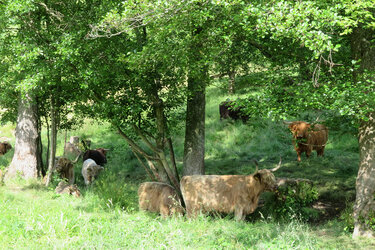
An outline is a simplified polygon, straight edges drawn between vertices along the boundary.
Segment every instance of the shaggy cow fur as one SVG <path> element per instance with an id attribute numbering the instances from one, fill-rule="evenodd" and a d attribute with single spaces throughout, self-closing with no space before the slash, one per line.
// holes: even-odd
<path id="1" fill-rule="evenodd" d="M 60 175 L 61 178 L 64 179 L 68 180 L 69 184 L 74 184 L 75 179 L 74 174 L 74 166 L 72 162 L 68 159 L 63 157 L 58 159 L 57 158 L 55 166 L 56 170 Z"/>
<path id="2" fill-rule="evenodd" d="M 244 122 L 246 122 L 249 118 L 247 115 L 243 114 L 242 109 L 244 108 L 240 107 L 235 107 L 235 101 L 227 100 L 219 104 L 220 120 L 230 118 L 234 120 L 236 120 L 240 119 Z"/>
<path id="3" fill-rule="evenodd" d="M 6 153 L 11 149 L 12 149 L 12 148 L 11 144 L 10 144 L 6 142 L 2 142 L 1 144 L 0 142 L 0 155 L 4 155 Z"/>
<path id="4" fill-rule="evenodd" d="M 73 184 L 75 185 L 68 184 L 68 183 L 64 181 L 60 181 L 58 185 L 55 190 L 56 193 L 61 194 L 67 194 L 72 195 L 77 198 L 81 196 L 80 190 L 78 189 L 77 185 Z"/>
<path id="5" fill-rule="evenodd" d="M 254 174 L 245 176 L 241 175 L 202 175 L 184 176 L 181 181 L 181 191 L 186 207 L 187 216 L 195 215 L 199 212 L 216 212 L 229 213 L 234 212 L 235 218 L 238 220 L 244 220 L 247 215 L 254 212 L 257 207 L 260 194 L 266 190 L 271 191 L 275 190 L 276 186 L 276 179 L 272 172 L 273 170 L 263 169 L 255 172 Z"/>
<path id="6" fill-rule="evenodd" d="M 328 138 L 328 129 L 322 124 L 316 124 L 312 125 L 303 121 L 294 121 L 296 122 L 291 122 L 288 126 L 293 135 L 293 142 L 295 149 L 297 153 L 298 161 L 301 161 L 301 155 L 304 151 L 308 158 L 311 154 L 312 150 L 316 150 L 318 156 L 324 156 L 324 149 L 326 145 Z"/>
<path id="7" fill-rule="evenodd" d="M 153 212 L 160 213 L 164 217 L 176 214 L 183 215 L 183 209 L 181 205 L 181 201 L 176 191 L 173 187 L 169 185 L 164 183 L 154 182 L 146 182 L 141 184 L 138 190 L 139 202 L 139 207 L 141 210 L 145 210 Z"/>
<path id="8" fill-rule="evenodd" d="M 108 150 L 107 150 L 103 148 L 99 148 L 95 150 L 88 150 L 84 153 L 83 157 L 83 161 L 86 161 L 87 159 L 91 159 L 95 161 L 97 165 L 101 165 L 102 167 L 106 162 L 107 164 L 106 154 Z"/>
<path id="9" fill-rule="evenodd" d="M 82 173 L 83 178 L 86 185 L 90 185 L 99 174 L 104 168 L 101 166 L 96 164 L 96 162 L 92 159 L 88 159 L 83 162 Z"/>

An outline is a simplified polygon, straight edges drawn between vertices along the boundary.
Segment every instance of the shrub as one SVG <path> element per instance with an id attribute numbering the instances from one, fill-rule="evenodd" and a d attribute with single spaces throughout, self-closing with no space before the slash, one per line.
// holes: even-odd
<path id="1" fill-rule="evenodd" d="M 294 218 L 306 221 L 314 219 L 318 217 L 318 211 L 310 207 L 312 203 L 318 199 L 318 192 L 316 188 L 312 185 L 307 183 L 299 183 L 295 185 L 281 187 L 266 201 L 267 205 L 266 207 L 270 208 L 271 213 L 276 219 L 287 220 Z"/>

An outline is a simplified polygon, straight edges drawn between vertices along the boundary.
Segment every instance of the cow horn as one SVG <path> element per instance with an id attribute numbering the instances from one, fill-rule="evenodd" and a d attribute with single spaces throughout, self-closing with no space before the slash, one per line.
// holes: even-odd
<path id="1" fill-rule="evenodd" d="M 293 122 L 289 121 L 283 121 L 284 124 L 287 125 L 291 124 Z"/>
<path id="2" fill-rule="evenodd" d="M 255 175 L 258 171 L 258 163 L 255 159 L 253 160 L 256 166 L 256 169 L 254 173 Z"/>
<path id="3" fill-rule="evenodd" d="M 80 151 L 78 155 L 74 161 L 72 161 L 73 164 L 77 163 L 79 158 L 80 158 L 80 155 L 81 157 L 83 152 L 79 150 Z"/>
<path id="4" fill-rule="evenodd" d="M 269 171 L 273 172 L 277 171 L 281 166 L 281 162 L 282 162 L 281 156 L 280 155 L 280 160 L 278 164 L 275 168 L 274 168 Z"/>

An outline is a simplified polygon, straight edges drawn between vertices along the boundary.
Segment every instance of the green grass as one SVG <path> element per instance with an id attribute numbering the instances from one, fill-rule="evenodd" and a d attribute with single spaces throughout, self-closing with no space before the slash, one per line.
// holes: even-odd
<path id="1" fill-rule="evenodd" d="M 258 160 L 260 168 L 270 168 L 275 166 L 282 156 L 282 168 L 275 173 L 276 177 L 307 178 L 314 182 L 314 187 L 319 191 L 319 201 L 338 204 L 338 211 L 328 220 L 317 220 L 312 223 L 304 223 L 295 219 L 277 221 L 266 207 L 259 209 L 244 222 L 235 222 L 231 214 L 221 219 L 218 215 L 210 217 L 202 216 L 194 220 L 183 218 L 163 219 L 154 214 L 138 212 L 137 197 L 137 189 L 140 183 L 149 179 L 123 139 L 106 123 L 98 123 L 88 120 L 76 129 L 67 132 L 67 140 L 73 135 L 92 140 L 92 148 L 104 147 L 109 148 L 108 163 L 105 170 L 91 187 L 85 188 L 81 172 L 82 160 L 75 165 L 76 181 L 84 197 L 77 199 L 64 195 L 54 194 L 54 187 L 58 181 L 55 177 L 51 188 L 45 188 L 36 182 L 32 183 L 15 182 L 0 187 L 0 249 L 73 248 L 147 248 L 220 249 L 224 248 L 257 249 L 341 249 L 372 248 L 375 241 L 353 241 L 344 221 L 340 219 L 340 210 L 347 219 L 355 194 L 355 181 L 358 169 L 359 156 L 357 139 L 352 130 L 339 127 L 330 127 L 329 143 L 326 148 L 324 157 L 317 157 L 315 152 L 311 159 L 302 158 L 302 162 L 298 162 L 291 141 L 291 134 L 282 122 L 252 118 L 245 124 L 240 121 L 220 120 L 218 104 L 229 97 L 219 85 L 208 87 L 206 111 L 206 157 L 205 162 L 207 174 L 252 174 L 255 169 L 254 159 Z M 174 133 L 173 139 L 179 171 L 182 167 L 184 130 Z M 1 135 L 9 137 L 14 146 L 13 125 L 6 124 L 0 128 Z M 12 158 L 14 148 L 8 153 L 0 158 L 0 168 L 8 166 Z M 62 155 L 65 138 L 65 131 L 59 131 L 57 155 Z M 243 88 L 232 99 L 245 96 L 246 92 Z M 42 130 L 43 141 L 46 145 L 46 131 Z M 302 114 L 297 119 L 304 119 L 308 115 Z"/>
<path id="2" fill-rule="evenodd" d="M 360 248 L 364 249 L 374 246 L 375 242 L 371 241 L 353 241 L 350 234 L 342 231 L 341 224 L 334 221 L 323 226 L 316 227 L 296 221 L 292 221 L 288 223 L 279 223 L 269 219 L 261 219 L 253 223 L 245 222 L 237 222 L 230 218 L 209 217 L 201 216 L 193 220 L 184 217 L 164 219 L 153 214 L 134 211 L 130 212 L 117 207 L 103 206 L 98 194 L 86 192 L 83 198 L 76 198 L 66 195 L 57 195 L 51 190 L 41 187 L 37 183 L 25 184 L 21 189 L 19 184 L 0 188 L 0 249 L 62 249 L 92 248 L 111 249 L 117 248 L 144 249 L 215 249 L 219 248 L 242 249 L 335 249 L 340 248 L 351 249 Z"/>

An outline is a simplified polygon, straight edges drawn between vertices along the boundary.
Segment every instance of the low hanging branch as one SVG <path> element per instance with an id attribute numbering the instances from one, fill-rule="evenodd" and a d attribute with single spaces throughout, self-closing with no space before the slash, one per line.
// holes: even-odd
<path id="1" fill-rule="evenodd" d="M 159 160 L 159 158 L 151 156 L 148 154 L 141 148 L 130 138 L 118 127 L 117 128 L 119 133 L 128 143 L 136 152 L 140 154 L 147 159 L 152 160 Z"/>

